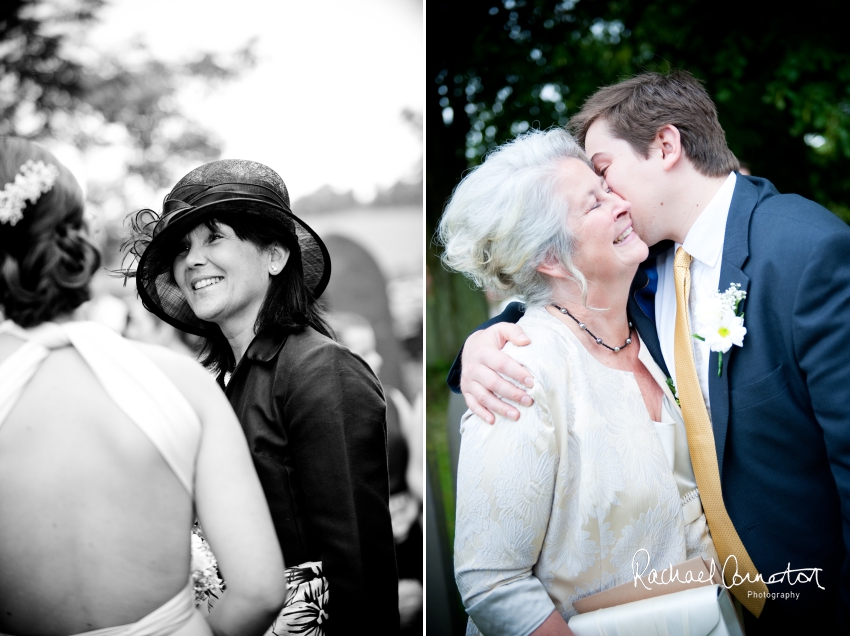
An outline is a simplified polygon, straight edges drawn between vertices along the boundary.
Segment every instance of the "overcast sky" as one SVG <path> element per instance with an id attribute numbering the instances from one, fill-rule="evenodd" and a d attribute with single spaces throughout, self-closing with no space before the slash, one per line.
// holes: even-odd
<path id="1" fill-rule="evenodd" d="M 188 115 L 213 130 L 224 142 L 223 158 L 251 159 L 265 163 L 280 173 L 295 200 L 328 183 L 341 191 L 352 189 L 361 200 L 373 197 L 376 186 L 387 186 L 410 173 L 422 154 L 421 140 L 400 117 L 405 107 L 422 112 L 424 95 L 424 61 L 422 0 L 324 0 L 318 3 L 301 0 L 114 0 L 99 13 L 100 23 L 88 34 L 87 43 L 104 52 L 121 53 L 133 39 L 141 39 L 158 58 L 175 61 L 188 59 L 197 50 L 231 52 L 257 36 L 258 65 L 238 80 L 210 94 L 196 90 L 184 92 L 180 98 Z"/>

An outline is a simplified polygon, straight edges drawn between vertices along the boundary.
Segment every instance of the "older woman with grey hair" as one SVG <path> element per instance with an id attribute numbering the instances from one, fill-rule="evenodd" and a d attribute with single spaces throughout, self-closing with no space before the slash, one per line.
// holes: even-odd
<path id="1" fill-rule="evenodd" d="M 521 415 L 516 423 L 498 417 L 493 427 L 470 411 L 463 417 L 458 486 L 455 562 L 457 582 L 471 620 L 468 633 L 503 634 L 567 634 L 575 600 L 632 579 L 634 568 L 664 568 L 698 555 L 715 556 L 695 487 L 681 414 L 665 378 L 634 331 L 625 311 L 629 288 L 638 265 L 647 257 L 648 247 L 632 229 L 630 204 L 611 191 L 596 173 L 575 140 L 563 130 L 531 131 L 496 149 L 456 187 L 439 227 L 444 263 L 492 292 L 522 298 L 528 309 L 519 323 L 532 342 L 523 348 L 508 344 L 505 350 L 537 379 L 529 392 L 533 405 L 515 404 Z"/>

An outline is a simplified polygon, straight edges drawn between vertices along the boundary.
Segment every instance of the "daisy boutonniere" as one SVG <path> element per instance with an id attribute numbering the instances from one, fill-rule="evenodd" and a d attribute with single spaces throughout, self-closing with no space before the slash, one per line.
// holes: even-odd
<path id="1" fill-rule="evenodd" d="M 733 345 L 741 347 L 747 330 L 744 326 L 744 313 L 738 310 L 740 302 L 746 298 L 747 292 L 740 289 L 740 284 L 734 283 L 724 292 L 716 291 L 710 296 L 700 302 L 694 313 L 699 333 L 693 333 L 693 337 L 705 342 L 709 345 L 710 350 L 718 352 L 718 363 L 717 376 L 721 376 L 723 354 L 729 351 Z"/>

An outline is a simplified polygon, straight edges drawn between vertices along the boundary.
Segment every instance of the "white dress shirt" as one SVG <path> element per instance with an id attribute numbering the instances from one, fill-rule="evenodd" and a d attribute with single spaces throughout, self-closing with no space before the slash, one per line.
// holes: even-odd
<path id="1" fill-rule="evenodd" d="M 657 261 L 658 287 L 655 299 L 656 325 L 663 357 L 671 375 L 675 379 L 674 341 L 676 310 L 676 294 L 673 267 L 676 250 L 682 245 L 693 258 L 690 267 L 691 280 L 689 300 L 689 317 L 691 328 L 694 329 L 694 309 L 703 298 L 718 290 L 719 284 L 726 224 L 737 178 L 733 171 L 729 176 L 690 229 L 683 244 L 675 243 L 674 247 L 660 255 Z M 711 415 L 708 384 L 710 349 L 706 343 L 692 337 L 695 364 L 700 386 L 709 416 Z"/>

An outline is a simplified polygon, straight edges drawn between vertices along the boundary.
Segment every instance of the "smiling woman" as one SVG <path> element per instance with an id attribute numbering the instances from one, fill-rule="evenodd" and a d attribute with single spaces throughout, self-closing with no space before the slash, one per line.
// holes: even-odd
<path id="1" fill-rule="evenodd" d="M 174 259 L 174 279 L 196 316 L 207 322 L 220 322 L 224 333 L 236 338 L 239 331 L 250 331 L 263 303 L 269 283 L 269 277 L 278 275 L 289 256 L 289 250 L 278 243 L 263 248 L 238 236 L 234 228 L 220 221 L 209 220 L 195 228 L 185 236 Z M 239 347 L 239 352 L 244 353 L 244 347 Z"/>
<path id="2" fill-rule="evenodd" d="M 288 190 L 277 172 L 252 161 L 226 160 L 203 165 L 183 177 L 164 200 L 162 215 L 144 209 L 134 215 L 130 252 L 138 256 L 137 287 L 145 308 L 178 328 L 203 337 L 202 363 L 215 372 L 242 424 L 287 564 L 289 584 L 295 589 L 274 628 L 281 634 L 294 621 L 333 633 L 348 633 L 367 623 L 373 633 L 394 633 L 398 627 L 398 601 L 393 532 L 388 505 L 389 491 L 386 446 L 385 404 L 380 384 L 366 362 L 335 341 L 317 303 L 330 277 L 330 257 L 320 237 L 290 211 Z M 333 590 L 333 604 L 328 606 L 329 590 Z"/>
<path id="3" fill-rule="evenodd" d="M 471 621 L 467 633 L 571 634 L 567 624 L 577 599 L 630 580 L 634 563 L 664 567 L 698 555 L 715 556 L 700 505 L 684 510 L 680 497 L 697 500 L 694 476 L 681 445 L 685 425 L 662 372 L 633 330 L 625 309 L 631 281 L 648 248 L 632 228 L 631 207 L 595 173 L 575 140 L 565 130 L 530 131 L 493 151 L 481 165 L 465 176 L 454 192 L 439 226 L 445 262 L 493 291 L 514 294 L 528 306 L 519 324 L 531 340 L 526 346 L 505 345 L 505 352 L 535 378 L 525 405 L 515 404 L 519 417 L 515 423 L 497 419 L 493 427 L 474 408 L 463 417 L 458 479 L 455 561 L 456 579 Z M 649 555 L 640 563 L 639 547 Z"/>
<path id="4" fill-rule="evenodd" d="M 302 331 L 307 325 L 326 336 L 330 334 L 316 303 L 330 279 L 330 258 L 323 242 L 310 227 L 290 212 L 287 186 L 276 172 L 259 163 L 240 160 L 222 160 L 203 165 L 182 178 L 165 198 L 161 216 L 150 210 L 141 210 L 132 217 L 133 238 L 126 244 L 130 252 L 139 258 L 136 274 L 139 294 L 146 308 L 176 328 L 205 338 L 204 363 L 215 371 L 232 372 L 256 334 L 273 326 L 288 331 Z M 221 279 L 206 292 L 201 291 L 217 279 Z"/>

